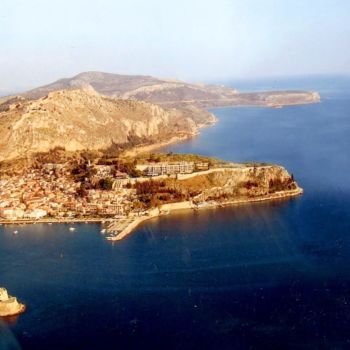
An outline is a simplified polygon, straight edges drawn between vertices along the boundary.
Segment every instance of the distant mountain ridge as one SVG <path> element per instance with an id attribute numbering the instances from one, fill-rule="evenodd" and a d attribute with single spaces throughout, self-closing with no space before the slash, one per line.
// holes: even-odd
<path id="1" fill-rule="evenodd" d="M 161 79 L 149 76 L 135 75 L 121 75 L 109 73 L 97 72 L 83 72 L 71 78 L 61 79 L 53 83 L 34 89 L 22 94 L 23 97 L 33 99 L 45 96 L 50 92 L 64 89 L 91 88 L 103 95 L 121 99 L 132 99 L 146 101 L 166 107 L 172 107 L 176 108 L 190 105 L 203 108 L 244 105 L 279 106 L 320 102 L 320 97 L 317 92 L 297 91 L 271 91 L 263 92 L 241 93 L 236 89 L 219 85 L 211 85 L 187 83 L 179 80 Z"/>
<path id="2" fill-rule="evenodd" d="M 139 146 L 154 144 L 195 135 L 200 127 L 214 123 L 216 118 L 203 108 L 228 106 L 247 105 L 278 107 L 289 105 L 319 102 L 320 98 L 317 92 L 292 91 L 251 93 L 240 93 L 235 89 L 222 86 L 186 83 L 181 81 L 160 79 L 148 76 L 134 76 L 97 72 L 85 72 L 71 78 L 61 79 L 51 84 L 34 89 L 17 96 L 9 96 L 0 99 L 0 161 L 20 157 L 26 157 L 36 152 L 45 152 L 57 146 L 62 147 L 70 151 L 107 149 L 114 144 L 128 144 L 135 146 L 135 139 L 139 141 Z"/>
<path id="3" fill-rule="evenodd" d="M 21 95 L 27 98 L 37 98 L 42 97 L 53 91 L 66 89 L 87 88 L 91 87 L 100 94 L 116 98 L 142 100 L 154 103 L 161 103 L 165 101 L 178 102 L 193 100 L 228 99 L 235 95 L 239 91 L 222 86 L 218 86 L 186 83 L 181 81 L 160 79 L 149 76 L 135 75 L 122 75 L 98 72 L 83 72 L 71 78 L 61 79 L 55 82 L 29 91 Z"/>

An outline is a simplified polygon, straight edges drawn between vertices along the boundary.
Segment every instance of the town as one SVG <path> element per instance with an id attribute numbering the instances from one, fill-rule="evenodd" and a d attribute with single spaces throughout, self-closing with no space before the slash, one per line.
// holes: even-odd
<path id="1" fill-rule="evenodd" d="M 67 219 L 80 218 L 107 218 L 128 216 L 132 212 L 137 212 L 137 195 L 134 187 L 135 183 L 144 181 L 157 176 L 175 176 L 179 174 L 186 174 L 209 169 L 209 164 L 204 162 L 192 162 L 181 161 L 177 162 L 154 162 L 132 165 L 132 172 L 129 167 L 124 167 L 123 171 L 118 170 L 116 165 L 92 164 L 88 162 L 74 166 L 68 163 L 64 164 L 47 163 L 37 168 L 28 169 L 23 175 L 7 176 L 0 178 L 0 218 L 7 220 L 37 220 L 45 218 Z M 96 184 L 93 186 L 86 186 L 86 182 Z M 85 177 L 88 172 L 89 178 Z M 80 173 L 81 169 L 85 170 Z"/>

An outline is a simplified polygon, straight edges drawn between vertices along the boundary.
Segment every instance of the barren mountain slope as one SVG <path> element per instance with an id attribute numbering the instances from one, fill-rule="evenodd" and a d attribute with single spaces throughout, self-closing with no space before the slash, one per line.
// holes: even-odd
<path id="1" fill-rule="evenodd" d="M 151 102 L 162 102 L 167 101 L 176 102 L 192 100 L 196 100 L 229 99 L 237 93 L 237 90 L 221 86 L 217 86 L 198 84 L 191 84 L 175 80 L 166 80 L 155 78 L 148 76 L 135 76 L 121 75 L 98 72 L 85 72 L 71 78 L 63 79 L 57 81 L 53 83 L 27 92 L 21 95 L 27 98 L 36 98 L 45 96 L 48 92 L 63 89 L 71 89 L 91 87 L 102 94 L 118 98 L 143 100 Z"/>
<path id="2" fill-rule="evenodd" d="M 107 148 L 113 143 L 121 144 L 126 143 L 132 138 L 159 141 L 175 136 L 189 136 L 195 134 L 200 126 L 214 122 L 215 118 L 209 113 L 191 108 L 187 110 L 165 110 L 158 106 L 143 102 L 128 100 L 118 100 L 102 96 L 91 89 L 77 90 L 62 90 L 49 93 L 48 96 L 35 100 L 14 99 L 0 108 L 0 160 L 26 156 L 35 152 L 45 152 L 57 146 L 61 146 L 70 151 L 86 149 L 94 150 Z"/>
<path id="3" fill-rule="evenodd" d="M 121 75 L 98 72 L 85 72 L 71 78 L 63 79 L 57 81 L 53 83 L 30 91 L 21 95 L 27 98 L 36 98 L 41 97 L 52 91 L 63 89 L 71 89 L 91 87 L 102 94 L 117 98 L 142 100 L 164 106 L 179 107 L 191 105 L 204 108 L 220 106 L 251 105 L 259 105 L 263 106 L 278 105 L 301 104 L 318 102 L 320 98 L 317 93 L 302 91 L 287 91 L 244 93 L 240 93 L 235 89 L 223 86 L 185 83 L 184 81 L 160 79 L 148 76 L 141 76 Z"/>

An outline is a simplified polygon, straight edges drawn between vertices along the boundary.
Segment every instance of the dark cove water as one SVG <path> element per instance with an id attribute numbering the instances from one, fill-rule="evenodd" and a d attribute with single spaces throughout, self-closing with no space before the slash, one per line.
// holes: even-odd
<path id="1" fill-rule="evenodd" d="M 237 206 L 196 212 L 186 211 L 147 222 L 121 243 L 112 245 L 101 237 L 98 225 L 80 224 L 75 233 L 69 232 L 68 225 L 36 225 L 20 227 L 18 236 L 11 235 L 15 227 L 0 227 L 0 283 L 29 306 L 28 311 L 10 323 L 10 328 L 24 349 L 130 349 L 350 349 L 350 89 L 340 88 L 334 78 L 331 85 L 321 85 L 322 104 L 288 107 L 281 109 L 249 108 L 227 108 L 214 110 L 220 121 L 216 126 L 203 130 L 200 136 L 188 142 L 169 147 L 170 151 L 200 153 L 234 161 L 266 161 L 284 165 L 296 178 L 305 191 L 304 195 L 295 199 Z M 312 89 L 319 89 L 316 82 Z"/>

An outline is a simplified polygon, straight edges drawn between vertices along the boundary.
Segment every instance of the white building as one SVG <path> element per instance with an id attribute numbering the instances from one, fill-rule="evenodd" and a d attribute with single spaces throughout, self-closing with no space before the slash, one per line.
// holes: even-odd
<path id="1" fill-rule="evenodd" d="M 24 214 L 24 210 L 20 209 L 7 208 L 0 211 L 0 216 L 6 219 L 13 220 L 23 218 Z"/>
<path id="2" fill-rule="evenodd" d="M 27 212 L 25 215 L 26 218 L 35 219 L 39 219 L 45 217 L 47 215 L 47 211 L 42 209 L 37 209 L 39 208 L 32 210 L 31 212 Z"/>
<path id="3" fill-rule="evenodd" d="M 182 161 L 184 162 L 164 162 L 144 164 L 142 166 L 141 164 L 136 166 L 139 170 L 143 171 L 149 176 L 166 175 L 177 174 L 181 174 L 192 173 L 194 170 L 194 162 L 186 162 Z"/>

